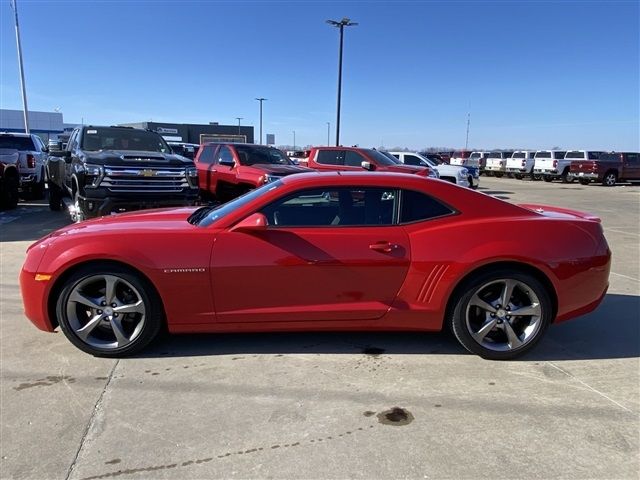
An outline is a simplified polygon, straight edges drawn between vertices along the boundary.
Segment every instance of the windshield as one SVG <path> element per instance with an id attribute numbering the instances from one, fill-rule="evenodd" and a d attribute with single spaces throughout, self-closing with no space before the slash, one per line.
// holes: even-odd
<path id="1" fill-rule="evenodd" d="M 239 157 L 241 165 L 249 166 L 257 164 L 270 164 L 293 165 L 293 162 L 281 151 L 275 148 L 261 146 L 247 145 L 234 145 Z"/>
<path id="2" fill-rule="evenodd" d="M 535 158 L 551 158 L 551 152 L 549 151 L 541 151 L 543 152 L 538 152 L 535 154 Z"/>
<path id="3" fill-rule="evenodd" d="M 36 151 L 35 147 L 31 137 L 22 136 L 4 135 L 0 135 L 0 148 L 7 149 L 13 149 L 23 151 Z"/>
<path id="4" fill-rule="evenodd" d="M 466 151 L 457 151 L 453 153 L 452 158 L 463 158 L 461 159 L 469 158 L 470 156 L 470 152 Z"/>
<path id="5" fill-rule="evenodd" d="M 202 207 L 194 212 L 188 219 L 188 222 L 202 227 L 206 227 L 217 221 L 237 209 L 242 207 L 267 192 L 282 186 L 282 181 L 278 180 L 277 181 L 268 183 L 241 196 L 227 203 L 214 207 Z"/>
<path id="6" fill-rule="evenodd" d="M 170 148 L 161 136 L 156 133 L 139 129 L 129 128 L 90 127 L 85 129 L 83 135 L 81 149 L 90 151 L 113 150 L 140 151 L 166 153 L 172 153 Z"/>
<path id="7" fill-rule="evenodd" d="M 565 158 L 570 159 L 585 159 L 585 152 L 581 151 L 569 151 L 568 153 L 567 151 Z"/>
<path id="8" fill-rule="evenodd" d="M 390 153 L 381 151 L 380 153 L 381 153 L 384 155 L 396 164 L 401 164 L 402 162 Z"/>
<path id="9" fill-rule="evenodd" d="M 392 160 L 378 150 L 370 149 L 363 149 L 364 152 L 371 158 L 380 166 L 391 166 L 396 165 L 401 162 L 396 159 Z"/>

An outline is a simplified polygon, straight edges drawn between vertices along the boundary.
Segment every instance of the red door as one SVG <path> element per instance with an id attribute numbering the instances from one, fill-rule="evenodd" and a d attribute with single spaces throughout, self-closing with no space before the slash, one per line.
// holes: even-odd
<path id="1" fill-rule="evenodd" d="M 216 237 L 211 264 L 211 272 L 217 318 L 218 322 L 287 322 L 378 319 L 387 312 L 404 281 L 410 262 L 410 245 L 407 235 L 400 226 L 376 227 L 270 228 L 265 231 L 249 233 L 225 231 Z"/>

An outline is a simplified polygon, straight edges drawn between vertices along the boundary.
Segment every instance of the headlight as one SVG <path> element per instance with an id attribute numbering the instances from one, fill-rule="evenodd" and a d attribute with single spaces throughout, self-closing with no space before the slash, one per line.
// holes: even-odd
<path id="1" fill-rule="evenodd" d="M 429 169 L 428 177 L 431 178 L 439 178 L 439 176 L 438 172 L 434 169 Z"/>
<path id="2" fill-rule="evenodd" d="M 186 170 L 186 175 L 189 182 L 192 187 L 198 187 L 198 175 L 196 167 L 188 167 Z"/>
<path id="3" fill-rule="evenodd" d="M 467 178 L 468 174 L 468 170 L 465 168 L 464 168 L 459 171 L 459 177 L 462 178 Z"/>
<path id="4" fill-rule="evenodd" d="M 272 175 L 266 174 L 263 177 L 263 183 L 267 183 L 274 182 L 280 179 L 280 178 L 281 177 Z"/>
<path id="5" fill-rule="evenodd" d="M 85 164 L 85 187 L 89 187 L 94 188 L 98 186 L 103 176 L 104 171 L 102 166 L 89 164 Z"/>

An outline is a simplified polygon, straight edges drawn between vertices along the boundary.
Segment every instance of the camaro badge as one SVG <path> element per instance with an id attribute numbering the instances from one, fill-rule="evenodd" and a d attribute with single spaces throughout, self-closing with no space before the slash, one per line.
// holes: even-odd
<path id="1" fill-rule="evenodd" d="M 204 268 L 173 268 L 171 269 L 163 269 L 164 273 L 201 273 L 206 271 L 206 269 Z"/>

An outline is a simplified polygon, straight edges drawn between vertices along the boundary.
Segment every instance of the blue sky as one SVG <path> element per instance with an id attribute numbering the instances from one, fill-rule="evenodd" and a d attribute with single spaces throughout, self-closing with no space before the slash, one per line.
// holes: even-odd
<path id="1" fill-rule="evenodd" d="M 59 106 L 66 122 L 109 124 L 153 120 L 157 121 L 236 124 L 239 115 L 244 123 L 258 127 L 258 104 L 254 97 L 268 97 L 264 105 L 264 132 L 276 134 L 276 144 L 292 144 L 294 129 L 298 145 L 327 143 L 327 121 L 334 141 L 337 73 L 338 31 L 324 20 L 348 17 L 360 24 L 345 31 L 341 143 L 393 147 L 464 147 L 467 113 L 471 114 L 469 146 L 475 148 L 519 147 L 536 149 L 553 147 L 628 150 L 640 150 L 639 123 L 640 2 L 636 1 L 350 2 L 79 1 L 18 1 L 30 110 L 51 111 Z M 21 105 L 12 13 L 8 0 L 0 1 L 0 107 L 20 109 Z"/>

